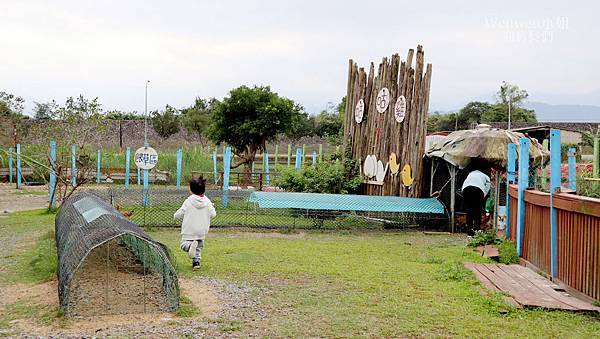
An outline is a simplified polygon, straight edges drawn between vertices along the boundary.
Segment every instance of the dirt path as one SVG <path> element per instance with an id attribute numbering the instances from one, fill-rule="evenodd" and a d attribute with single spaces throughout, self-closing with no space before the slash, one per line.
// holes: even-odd
<path id="1" fill-rule="evenodd" d="M 47 207 L 48 203 L 47 189 L 47 186 L 38 186 L 24 187 L 20 190 L 16 189 L 14 184 L 0 183 L 0 216 L 13 212 L 18 211 L 35 209 Z"/>
<path id="2" fill-rule="evenodd" d="M 265 292 L 221 280 L 202 277 L 196 277 L 191 279 L 180 279 L 181 292 L 193 302 L 200 310 L 200 314 L 194 317 L 182 318 L 170 313 L 162 313 L 94 316 L 90 317 L 56 318 L 49 322 L 42 313 L 32 317 L 18 318 L 10 322 L 10 327 L 0 331 L 0 335 L 25 337 L 32 336 L 55 337 L 104 337 L 108 336 L 143 337 L 165 337 L 182 336 L 218 338 L 223 337 L 257 337 L 264 336 L 266 332 L 258 326 L 266 317 L 266 313 L 260 305 L 260 295 Z M 0 312 L 5 312 L 7 307 L 15 303 L 26 303 L 29 307 L 45 310 L 53 310 L 58 303 L 56 280 L 36 285 L 17 284 L 4 289 L 0 294 Z"/>

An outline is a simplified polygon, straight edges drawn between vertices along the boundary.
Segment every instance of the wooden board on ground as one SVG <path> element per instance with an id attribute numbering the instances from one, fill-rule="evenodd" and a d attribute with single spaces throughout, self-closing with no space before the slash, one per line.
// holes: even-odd
<path id="1" fill-rule="evenodd" d="M 493 291 L 500 292 L 507 292 L 515 302 L 524 307 L 541 307 L 551 309 L 556 309 L 576 311 L 594 311 L 600 313 L 600 307 L 596 307 L 589 303 L 571 296 L 554 283 L 537 274 L 529 268 L 518 265 L 490 264 L 483 264 L 465 263 L 465 267 L 473 271 L 482 284 Z"/>
<path id="2" fill-rule="evenodd" d="M 484 256 L 490 258 L 495 258 L 499 257 L 499 253 L 497 248 L 495 246 L 491 245 L 486 245 L 482 246 L 479 246 L 474 250 L 482 256 Z"/>

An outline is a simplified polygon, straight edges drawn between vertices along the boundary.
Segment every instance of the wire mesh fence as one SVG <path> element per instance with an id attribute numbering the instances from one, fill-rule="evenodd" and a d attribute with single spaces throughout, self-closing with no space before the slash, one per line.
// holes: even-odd
<path id="1" fill-rule="evenodd" d="M 205 195 L 214 203 L 218 215 L 211 221 L 211 227 L 246 227 L 251 228 L 290 229 L 363 229 L 408 228 L 448 229 L 448 217 L 444 214 L 401 212 L 340 211 L 332 210 L 285 208 L 261 208 L 256 204 L 248 201 L 253 190 L 230 190 L 227 195 L 227 203 L 225 207 L 222 190 L 208 190 Z M 127 190 L 123 188 L 107 188 L 94 190 L 90 192 L 113 205 L 121 214 L 137 225 L 145 227 L 177 227 L 181 226 L 181 221 L 173 218 L 175 212 L 189 195 L 186 190 L 166 187 L 152 187 L 147 190 L 135 188 Z"/>
<path id="2" fill-rule="evenodd" d="M 68 315 L 78 315 L 87 316 L 103 314 L 118 314 L 171 311 L 177 308 L 179 303 L 179 290 L 176 271 L 172 265 L 167 248 L 146 235 L 142 229 L 127 220 L 108 204 L 109 192 L 105 191 L 79 193 L 65 202 L 56 218 L 55 229 L 58 259 L 59 296 L 61 309 Z"/>

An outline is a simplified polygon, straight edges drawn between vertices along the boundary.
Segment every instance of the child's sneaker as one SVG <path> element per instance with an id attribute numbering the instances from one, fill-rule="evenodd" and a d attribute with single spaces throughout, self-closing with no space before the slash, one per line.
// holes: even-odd
<path id="1" fill-rule="evenodd" d="M 188 250 L 188 254 L 189 258 L 193 259 L 196 255 L 196 250 L 198 245 L 198 241 L 192 241 Z"/>
<path id="2" fill-rule="evenodd" d="M 193 261 L 192 266 L 193 269 L 196 270 L 200 268 L 200 261 Z"/>

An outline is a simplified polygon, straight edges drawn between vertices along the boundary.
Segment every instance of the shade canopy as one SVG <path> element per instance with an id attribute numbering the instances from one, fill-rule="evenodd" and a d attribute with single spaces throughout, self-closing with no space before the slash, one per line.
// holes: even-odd
<path id="1" fill-rule="evenodd" d="M 426 152 L 426 156 L 433 158 L 440 158 L 462 169 L 467 167 L 473 160 L 484 161 L 493 167 L 505 170 L 508 156 L 508 146 L 510 143 L 519 144 L 519 139 L 527 136 L 521 133 L 501 129 L 483 128 L 477 129 L 456 131 L 431 146 Z M 530 138 L 530 148 L 529 152 L 530 160 L 535 167 L 546 163 L 549 159 L 549 152 L 543 149 L 542 145 L 535 139 Z"/>
<path id="2" fill-rule="evenodd" d="M 301 193 L 285 192 L 253 192 L 248 200 L 252 203 L 257 203 L 260 208 L 291 209 L 324 210 L 347 211 L 395 212 L 403 212 L 424 213 L 441 214 L 445 213 L 444 207 L 436 198 L 430 198 L 424 199 L 403 197 L 387 196 L 375 196 L 339 194 Z"/>

